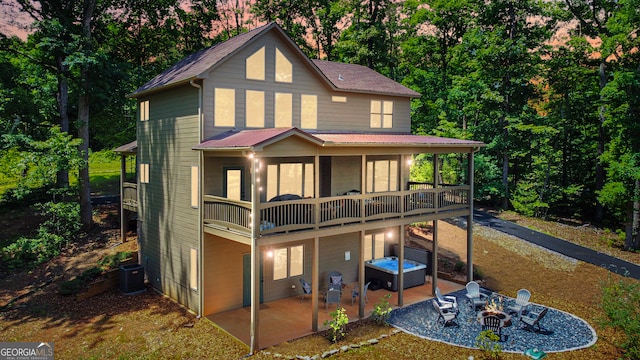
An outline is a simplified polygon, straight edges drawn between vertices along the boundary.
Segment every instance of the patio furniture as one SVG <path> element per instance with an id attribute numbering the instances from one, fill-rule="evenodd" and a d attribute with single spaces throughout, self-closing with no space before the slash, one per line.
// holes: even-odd
<path id="1" fill-rule="evenodd" d="M 342 286 L 343 278 L 341 273 L 337 271 L 330 271 L 328 275 L 328 288 L 329 290 L 334 289 L 339 290 L 341 293 L 342 289 Z"/>
<path id="2" fill-rule="evenodd" d="M 432 302 L 434 308 L 438 314 L 437 322 L 439 323 L 442 319 L 443 326 L 454 325 L 458 326 L 458 324 L 454 321 L 457 317 L 458 313 L 451 308 L 448 307 L 446 308 L 441 307 L 435 299 Z"/>
<path id="3" fill-rule="evenodd" d="M 306 281 L 302 278 L 300 278 L 301 288 L 302 286 L 303 293 L 301 297 L 301 303 L 304 299 L 306 294 L 307 295 L 310 295 L 312 292 L 312 288 L 311 284 Z"/>
<path id="4" fill-rule="evenodd" d="M 485 306 L 487 299 L 487 295 L 480 292 L 480 287 L 478 283 L 474 281 L 471 281 L 466 284 L 466 289 L 467 291 L 466 296 L 471 306 L 474 311 L 479 307 Z"/>
<path id="5" fill-rule="evenodd" d="M 440 291 L 438 287 L 436 287 L 435 292 L 436 297 L 439 307 L 441 307 L 447 309 L 451 309 L 455 312 L 457 313 L 458 312 L 458 308 L 457 299 L 453 296 L 443 296 Z"/>
<path id="6" fill-rule="evenodd" d="M 491 315 L 483 318 L 482 329 L 483 331 L 487 330 L 491 331 L 499 337 L 499 341 L 502 342 L 506 340 L 506 337 L 502 335 L 501 330 L 503 326 L 502 320 L 496 316 Z"/>
<path id="7" fill-rule="evenodd" d="M 520 316 L 520 328 L 530 330 L 536 332 L 541 332 L 542 330 L 540 325 L 540 321 L 544 318 L 548 311 L 548 308 L 545 307 L 540 313 L 531 312 L 526 316 Z"/>
<path id="8" fill-rule="evenodd" d="M 336 308 L 340 306 L 341 298 L 341 291 L 336 289 L 329 289 L 325 294 L 325 308 L 328 309 L 329 304 L 336 304 Z"/>
<path id="9" fill-rule="evenodd" d="M 547 355 L 543 350 L 535 348 L 531 348 L 533 349 L 529 349 L 525 350 L 524 355 L 525 355 L 532 359 L 536 360 L 543 359 Z"/>
<path id="10" fill-rule="evenodd" d="M 511 313 L 517 313 L 517 317 L 521 317 L 523 312 L 529 304 L 529 300 L 531 296 L 530 292 L 526 289 L 521 289 L 517 291 L 517 296 L 513 305 L 507 307 L 507 311 Z"/>
<path id="11" fill-rule="evenodd" d="M 359 295 L 359 290 L 356 283 L 352 291 L 352 305 L 353 305 L 355 300 Z M 365 305 L 368 302 L 367 293 L 368 288 L 371 283 L 370 281 L 366 283 L 364 287 L 363 296 L 365 301 Z"/>

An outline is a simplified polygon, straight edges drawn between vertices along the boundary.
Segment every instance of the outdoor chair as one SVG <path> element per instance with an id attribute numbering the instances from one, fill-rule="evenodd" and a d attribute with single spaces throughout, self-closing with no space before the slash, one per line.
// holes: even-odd
<path id="1" fill-rule="evenodd" d="M 300 278 L 300 281 L 303 292 L 301 298 L 301 302 L 304 300 L 305 296 L 305 295 L 309 295 L 312 294 L 312 288 L 311 284 L 306 281 L 302 278 Z"/>
<path id="2" fill-rule="evenodd" d="M 520 316 L 520 328 L 523 329 L 531 330 L 535 332 L 541 332 L 542 330 L 540 325 L 540 321 L 544 318 L 548 311 L 548 308 L 545 307 L 540 313 L 531 312 L 526 316 Z"/>
<path id="3" fill-rule="evenodd" d="M 359 295 L 359 290 L 357 287 L 357 285 L 354 285 L 354 287 L 352 291 L 352 305 L 353 305 L 355 300 Z M 371 282 L 367 282 L 364 287 L 363 295 L 365 303 L 365 304 L 368 302 L 367 293 L 368 288 Z"/>
<path id="4" fill-rule="evenodd" d="M 490 330 L 499 337 L 499 341 L 502 342 L 506 340 L 504 336 L 502 335 L 501 330 L 503 326 L 502 321 L 496 316 L 491 315 L 483 318 L 482 329 L 482 331 L 489 330 Z"/>
<path id="5" fill-rule="evenodd" d="M 526 309 L 529 304 L 529 300 L 531 296 L 530 292 L 526 289 L 521 289 L 517 291 L 517 296 L 513 305 L 507 307 L 507 313 L 516 313 L 519 318 L 522 316 L 522 312 Z"/>
<path id="6" fill-rule="evenodd" d="M 471 281 L 466 284 L 466 289 L 467 291 L 466 296 L 471 306 L 474 311 L 479 307 L 485 306 L 487 299 L 487 295 L 480 292 L 480 287 L 478 283 L 474 281 Z"/>
<path id="7" fill-rule="evenodd" d="M 451 308 L 445 308 L 441 307 L 435 299 L 432 302 L 433 306 L 436 311 L 438 315 L 437 322 L 439 323 L 442 319 L 443 326 L 454 325 L 459 326 L 455 321 L 457 317 L 458 313 Z"/>
<path id="8" fill-rule="evenodd" d="M 336 304 L 336 308 L 340 306 L 341 298 L 341 291 L 336 289 L 330 289 L 326 292 L 325 297 L 325 308 L 328 309 L 329 304 Z"/>
<path id="9" fill-rule="evenodd" d="M 457 299 L 453 296 L 443 296 L 440 291 L 438 287 L 435 288 L 435 293 L 436 297 L 439 307 L 447 309 L 451 309 L 453 311 L 457 313 L 458 312 L 458 308 Z"/>
<path id="10" fill-rule="evenodd" d="M 328 275 L 328 288 L 329 290 L 333 289 L 337 290 L 342 291 L 342 286 L 343 278 L 341 273 L 337 271 L 330 271 Z"/>

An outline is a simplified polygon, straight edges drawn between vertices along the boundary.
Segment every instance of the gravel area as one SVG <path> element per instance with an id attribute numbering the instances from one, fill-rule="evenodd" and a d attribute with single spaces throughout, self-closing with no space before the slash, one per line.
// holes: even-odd
<path id="1" fill-rule="evenodd" d="M 535 332 L 520 328 L 519 320 L 514 317 L 511 325 L 502 329 L 502 334 L 506 336 L 506 340 L 501 342 L 502 350 L 506 352 L 522 353 L 526 350 L 532 348 L 542 349 L 546 352 L 559 352 L 585 348 L 595 344 L 597 337 L 594 329 L 585 321 L 571 314 L 550 307 L 547 314 L 540 322 L 543 331 Z M 430 300 L 393 310 L 390 319 L 390 323 L 401 330 L 426 339 L 442 342 L 462 347 L 475 348 L 475 340 L 481 331 L 481 325 L 477 318 L 477 313 L 471 307 L 465 297 L 466 289 L 449 294 L 456 297 L 460 311 L 456 320 L 457 325 L 443 326 L 441 321 L 437 323 L 437 314 Z M 513 303 L 515 299 L 500 295 L 505 308 Z M 544 307 L 537 304 L 529 304 L 529 311 L 540 312 Z M 489 293 L 483 288 L 484 293 Z"/>

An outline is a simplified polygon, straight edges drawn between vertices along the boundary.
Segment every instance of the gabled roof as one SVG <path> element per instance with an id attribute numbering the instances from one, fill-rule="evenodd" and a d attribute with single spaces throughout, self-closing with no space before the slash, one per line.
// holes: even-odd
<path id="1" fill-rule="evenodd" d="M 270 23 L 236 36 L 224 42 L 220 43 L 196 53 L 189 55 L 136 90 L 128 97 L 138 97 L 150 92 L 159 90 L 166 87 L 186 83 L 192 80 L 207 78 L 210 71 L 215 67 L 232 57 L 233 54 L 264 34 L 272 30 L 278 31 L 283 37 L 287 39 L 302 60 L 308 64 L 309 68 L 317 74 L 319 78 L 331 88 L 338 91 L 353 92 L 410 97 L 419 97 L 420 94 L 364 66 L 317 60 L 310 60 L 276 23 Z"/>
<path id="2" fill-rule="evenodd" d="M 136 91 L 129 96 L 135 97 L 135 96 L 148 91 L 154 89 L 186 82 L 190 80 L 206 77 L 206 73 L 212 68 L 223 61 L 229 56 L 237 51 L 256 37 L 274 27 L 276 23 L 271 23 L 254 29 L 248 32 L 235 36 L 224 42 L 222 42 L 193 54 L 189 55 L 136 90 Z"/>
<path id="3" fill-rule="evenodd" d="M 359 65 L 334 62 L 314 59 L 312 62 L 332 84 L 338 90 L 380 94 L 389 94 L 410 97 L 420 97 L 419 93 L 408 88 L 367 67 Z"/>
<path id="4" fill-rule="evenodd" d="M 259 150 L 268 145 L 275 143 L 291 136 L 297 136 L 318 145 L 322 145 L 322 141 L 310 134 L 296 128 L 268 128 L 261 129 L 234 131 L 229 131 L 221 134 L 211 139 L 206 140 L 197 146 L 193 147 L 194 150 Z"/>
<path id="5" fill-rule="evenodd" d="M 269 128 L 263 129 L 232 131 L 226 132 L 214 138 L 205 141 L 192 149 L 196 150 L 251 150 L 258 151 L 266 146 L 282 140 L 290 136 L 297 136 L 323 147 L 335 146 L 346 147 L 357 147 L 361 146 L 374 147 L 425 147 L 474 148 L 485 147 L 483 142 L 437 137 L 406 134 L 358 133 L 309 133 L 296 128 Z"/>

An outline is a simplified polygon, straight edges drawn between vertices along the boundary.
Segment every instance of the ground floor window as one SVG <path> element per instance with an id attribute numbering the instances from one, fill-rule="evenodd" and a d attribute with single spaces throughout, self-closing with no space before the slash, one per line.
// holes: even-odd
<path id="1" fill-rule="evenodd" d="M 364 259 L 365 261 L 374 259 L 378 259 L 384 257 L 384 232 L 370 234 L 364 235 Z"/>
<path id="2" fill-rule="evenodd" d="M 376 233 L 366 234 L 364 240 L 364 259 L 365 261 L 384 257 L 385 255 L 384 249 L 385 249 L 385 232 Z"/>
<path id="3" fill-rule="evenodd" d="M 299 276 L 303 274 L 303 269 L 304 249 L 303 245 L 296 245 L 277 249 L 273 251 L 274 271 L 274 280 L 279 280 L 289 278 L 287 277 Z"/>

